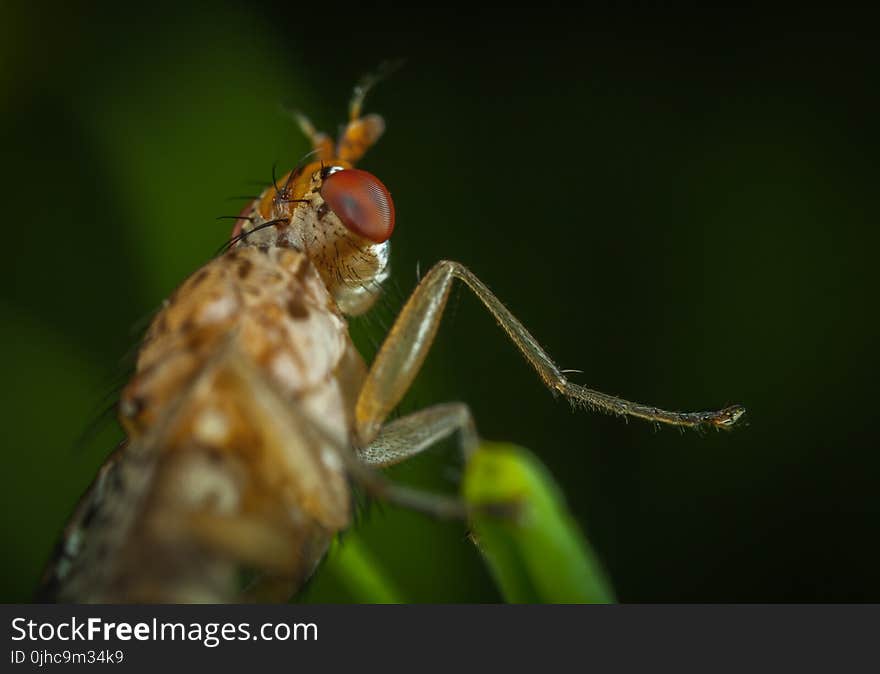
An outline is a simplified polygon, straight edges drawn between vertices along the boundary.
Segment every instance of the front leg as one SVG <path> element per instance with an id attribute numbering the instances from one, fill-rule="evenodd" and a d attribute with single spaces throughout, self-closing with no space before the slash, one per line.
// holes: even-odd
<path id="1" fill-rule="evenodd" d="M 390 411 L 399 404 L 421 367 L 435 337 L 454 279 L 458 278 L 472 290 L 490 312 L 551 391 L 561 394 L 574 404 L 615 414 L 632 416 L 666 424 L 689 427 L 712 426 L 725 429 L 731 428 L 744 414 L 744 408 L 737 405 L 716 411 L 698 412 L 670 412 L 651 406 L 632 402 L 570 383 L 535 339 L 492 292 L 467 268 L 455 261 L 441 261 L 432 268 L 415 289 L 391 329 L 372 365 L 356 404 L 356 422 L 361 442 L 368 443 L 374 439 Z"/>

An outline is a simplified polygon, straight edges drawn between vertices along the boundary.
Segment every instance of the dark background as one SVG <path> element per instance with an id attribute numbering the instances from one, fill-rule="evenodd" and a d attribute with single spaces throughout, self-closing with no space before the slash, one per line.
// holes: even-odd
<path id="1" fill-rule="evenodd" d="M 282 107 L 298 107 L 328 131 L 343 121 L 352 84 L 386 58 L 407 57 L 406 65 L 371 94 L 366 109 L 384 114 L 389 131 L 361 165 L 380 177 L 394 194 L 399 219 L 393 242 L 395 281 L 404 294 L 415 286 L 416 272 L 445 257 L 465 262 L 513 309 L 562 367 L 583 369 L 574 380 L 607 392 L 679 410 L 746 404 L 749 425 L 736 432 L 698 435 L 571 410 L 550 396 L 472 297 L 462 292 L 403 411 L 447 399 L 470 403 L 484 437 L 526 445 L 545 461 L 600 556 L 622 601 L 878 601 L 878 460 L 876 435 L 877 67 L 877 45 L 854 17 L 839 27 L 832 16 L 796 17 L 647 10 L 406 10 L 234 2 L 192 10 L 179 4 L 139 6 L 139 17 L 111 3 L 51 10 L 6 3 L 0 9 L 0 128 L 5 214 L 1 296 L 3 358 L 0 600 L 28 600 L 60 527 L 119 432 L 100 415 L 126 371 L 121 356 L 137 342 L 133 326 L 218 248 L 230 227 L 215 216 L 236 213 L 242 204 L 227 197 L 258 192 L 269 181 L 273 162 L 290 167 L 309 149 Z M 497 601 L 498 595 L 460 525 L 436 522 L 386 506 L 372 511 L 358 532 L 405 597 L 415 601 Z M 456 451 L 449 446 L 395 472 L 401 480 L 453 490 Z M 310 600 L 346 600 L 345 592 L 319 577 Z M 384 320 L 401 301 L 392 287 Z M 78 444 L 77 437 L 97 418 L 96 432 Z"/>

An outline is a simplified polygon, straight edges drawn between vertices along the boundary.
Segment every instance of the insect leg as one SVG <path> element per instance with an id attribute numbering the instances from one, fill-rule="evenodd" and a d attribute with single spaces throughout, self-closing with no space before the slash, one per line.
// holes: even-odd
<path id="1" fill-rule="evenodd" d="M 375 71 L 366 74 L 355 86 L 353 92 L 349 105 L 349 116 L 350 120 L 358 119 L 361 115 L 362 110 L 365 98 L 375 85 L 387 78 L 403 65 L 403 60 L 384 61 Z"/>
<path id="2" fill-rule="evenodd" d="M 357 450 L 358 457 L 366 464 L 378 467 L 386 467 L 406 460 L 435 444 L 457 431 L 461 435 L 460 444 L 466 458 L 472 453 L 479 441 L 472 416 L 468 407 L 462 403 L 447 403 L 435 405 L 400 418 L 384 426 L 377 437 L 368 445 Z"/>
<path id="3" fill-rule="evenodd" d="M 385 418 L 405 394 L 419 370 L 435 337 L 454 280 L 459 279 L 475 294 L 494 317 L 553 394 L 561 394 L 573 404 L 614 414 L 627 415 L 676 426 L 730 428 L 741 418 L 745 411 L 741 406 L 732 406 L 717 411 L 697 412 L 671 412 L 647 405 L 632 402 L 571 383 L 559 369 L 537 341 L 492 292 L 467 268 L 455 261 L 440 261 L 426 274 L 406 303 L 372 364 L 356 405 L 356 420 L 360 437 L 368 441 L 376 436 Z"/>
<path id="4" fill-rule="evenodd" d="M 385 129 L 385 123 L 382 117 L 376 114 L 371 114 L 353 119 L 347 125 L 338 142 L 337 153 L 338 157 L 353 164 L 363 157 L 367 150 L 379 140 Z"/>
<path id="5" fill-rule="evenodd" d="M 302 113 L 295 111 L 293 114 L 298 125 L 311 144 L 318 160 L 331 161 L 334 155 L 334 145 L 332 140 L 328 134 L 318 131 L 309 119 Z"/>
<path id="6" fill-rule="evenodd" d="M 366 152 L 373 145 L 377 142 L 384 132 L 385 128 L 385 122 L 381 116 L 374 114 L 362 116 L 363 103 L 368 92 L 379 82 L 390 74 L 400 66 L 402 62 L 386 62 L 378 70 L 365 76 L 355 87 L 349 106 L 349 121 L 339 139 L 337 147 L 337 157 L 355 164 Z"/>

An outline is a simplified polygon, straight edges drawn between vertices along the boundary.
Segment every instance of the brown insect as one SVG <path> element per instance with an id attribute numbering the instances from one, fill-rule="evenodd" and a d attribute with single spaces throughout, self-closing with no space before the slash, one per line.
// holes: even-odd
<path id="1" fill-rule="evenodd" d="M 301 117 L 300 124 L 313 145 L 315 158 L 282 177 L 243 212 L 224 252 L 184 281 L 153 320 L 140 347 L 135 374 L 122 393 L 118 412 L 128 440 L 107 460 L 73 516 L 45 579 L 46 596 L 68 602 L 213 602 L 290 597 L 310 575 L 336 533 L 350 525 L 350 480 L 377 497 L 439 516 L 465 517 L 465 508 L 457 500 L 391 484 L 373 469 L 404 460 L 458 431 L 465 454 L 479 441 L 469 409 L 462 403 L 440 404 L 386 423 L 417 374 L 432 344 L 454 280 L 461 280 L 479 298 L 548 387 L 576 405 L 678 426 L 732 427 L 745 412 L 739 405 L 712 412 L 681 413 L 630 402 L 570 383 L 528 331 L 470 270 L 453 261 L 440 261 L 419 281 L 369 368 L 351 342 L 345 317 L 370 310 L 389 271 L 389 241 L 395 218 L 391 195 L 378 178 L 353 166 L 385 131 L 381 116 L 360 114 L 370 81 L 355 88 L 348 123 L 336 144 Z"/>

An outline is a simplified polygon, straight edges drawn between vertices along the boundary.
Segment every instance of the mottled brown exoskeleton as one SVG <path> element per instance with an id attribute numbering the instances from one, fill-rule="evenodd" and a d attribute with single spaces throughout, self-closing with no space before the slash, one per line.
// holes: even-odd
<path id="1" fill-rule="evenodd" d="M 225 251 L 187 279 L 164 304 L 147 331 L 137 359 L 136 372 L 122 393 L 118 412 L 128 440 L 106 462 L 67 527 L 60 549 L 45 578 L 48 596 L 67 602 L 213 602 L 290 597 L 310 575 L 336 533 L 350 525 L 350 480 L 362 486 L 369 494 L 440 516 L 465 517 L 465 508 L 453 498 L 427 494 L 389 483 L 373 469 L 402 461 L 458 431 L 466 454 L 478 440 L 468 407 L 458 403 L 438 405 L 386 423 L 418 372 L 433 341 L 453 282 L 459 279 L 476 294 L 551 391 L 583 406 L 680 426 L 732 427 L 744 412 L 739 405 L 714 412 L 677 413 L 625 401 L 570 383 L 531 335 L 477 277 L 457 262 L 440 261 L 420 280 L 368 369 L 349 337 L 345 316 L 361 314 L 371 307 L 389 271 L 389 239 L 395 223 L 391 195 L 377 178 L 352 166 L 385 130 L 378 115 L 360 115 L 367 84 L 356 88 L 347 125 L 336 144 L 301 117 L 300 124 L 314 146 L 314 160 L 285 175 L 244 210 Z M 257 579 L 243 586 L 243 571 Z"/>

